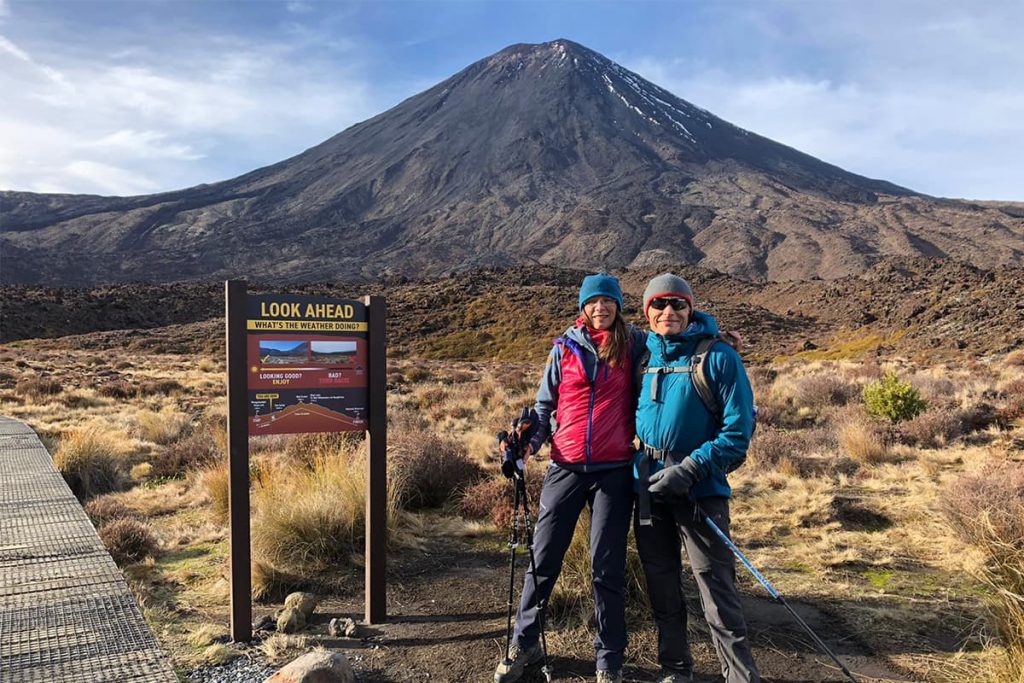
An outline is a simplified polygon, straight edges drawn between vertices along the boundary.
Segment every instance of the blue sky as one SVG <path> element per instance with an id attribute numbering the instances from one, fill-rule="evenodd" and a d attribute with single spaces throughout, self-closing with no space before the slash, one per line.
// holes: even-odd
<path id="1" fill-rule="evenodd" d="M 537 1 L 518 2 L 378 0 L 374 2 L 124 0 L 120 2 L 0 0 L 0 189 L 111 194 L 144 194 L 226 179 L 293 155 L 391 106 L 509 44 L 568 38 L 590 47 L 722 118 L 852 171 L 939 196 L 1024 200 L 1024 53 L 1019 32 L 1024 22 L 1024 2 L 875 0 Z"/>

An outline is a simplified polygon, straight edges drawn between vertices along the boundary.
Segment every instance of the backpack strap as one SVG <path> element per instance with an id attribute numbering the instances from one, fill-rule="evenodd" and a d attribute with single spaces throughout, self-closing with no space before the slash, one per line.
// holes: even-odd
<path id="1" fill-rule="evenodd" d="M 690 362 L 690 366 L 694 370 L 690 373 L 693 385 L 708 411 L 717 417 L 721 416 L 722 408 L 715 393 L 711 388 L 707 365 L 707 356 L 712 347 L 720 340 L 716 337 L 700 340 Z"/>
<path id="2" fill-rule="evenodd" d="M 711 387 L 708 372 L 706 368 L 708 353 L 713 346 L 722 340 L 718 337 L 710 337 L 699 341 L 688 365 L 668 367 L 651 367 L 647 365 L 649 361 L 649 353 L 644 359 L 642 374 L 653 374 L 651 385 L 651 400 L 657 402 L 661 376 L 668 374 L 683 373 L 689 375 L 694 388 L 706 409 L 715 416 L 720 416 L 721 410 L 718 399 Z"/>

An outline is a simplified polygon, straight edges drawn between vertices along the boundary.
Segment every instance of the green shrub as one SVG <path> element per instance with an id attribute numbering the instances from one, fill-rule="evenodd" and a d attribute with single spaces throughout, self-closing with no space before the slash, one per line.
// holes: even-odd
<path id="1" fill-rule="evenodd" d="M 895 373 L 889 372 L 880 380 L 867 384 L 862 392 L 867 412 L 873 416 L 886 419 L 893 423 L 911 419 L 926 410 L 927 404 L 920 396 L 919 392 L 910 384 L 900 380 Z"/>

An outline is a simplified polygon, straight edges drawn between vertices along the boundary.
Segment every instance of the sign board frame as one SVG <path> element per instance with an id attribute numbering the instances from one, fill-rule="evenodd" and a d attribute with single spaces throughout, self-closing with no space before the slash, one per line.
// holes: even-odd
<path id="1" fill-rule="evenodd" d="M 367 490 L 365 524 L 365 620 L 370 624 L 386 622 L 387 483 L 386 478 L 386 300 L 379 296 L 365 296 L 362 302 L 272 294 L 277 307 L 264 305 L 269 296 L 249 297 L 245 280 L 225 281 L 228 429 L 231 638 L 237 642 L 251 642 L 252 630 L 249 436 L 256 422 L 250 413 L 269 406 L 271 412 L 260 416 L 262 434 L 366 430 L 368 442 Z M 263 360 L 275 361 L 274 354 L 296 354 L 287 363 L 303 357 L 304 361 L 284 372 L 262 372 L 260 364 L 251 362 L 256 348 L 267 352 Z M 278 383 L 287 388 L 277 393 L 267 392 L 266 382 Z M 302 339 L 289 350 L 283 341 L 301 334 Z M 350 334 L 343 343 L 330 342 L 331 334 Z M 282 399 L 288 407 L 274 406 L 269 396 Z M 270 338 L 281 335 L 280 350 Z M 352 357 L 342 359 L 334 353 Z"/>

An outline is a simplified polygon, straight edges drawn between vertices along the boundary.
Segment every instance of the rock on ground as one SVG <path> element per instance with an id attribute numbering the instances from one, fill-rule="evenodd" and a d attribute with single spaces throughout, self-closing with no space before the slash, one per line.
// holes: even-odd
<path id="1" fill-rule="evenodd" d="M 355 679 L 354 673 L 345 655 L 339 652 L 320 651 L 307 653 L 294 660 L 265 681 L 264 683 L 353 683 Z"/>

